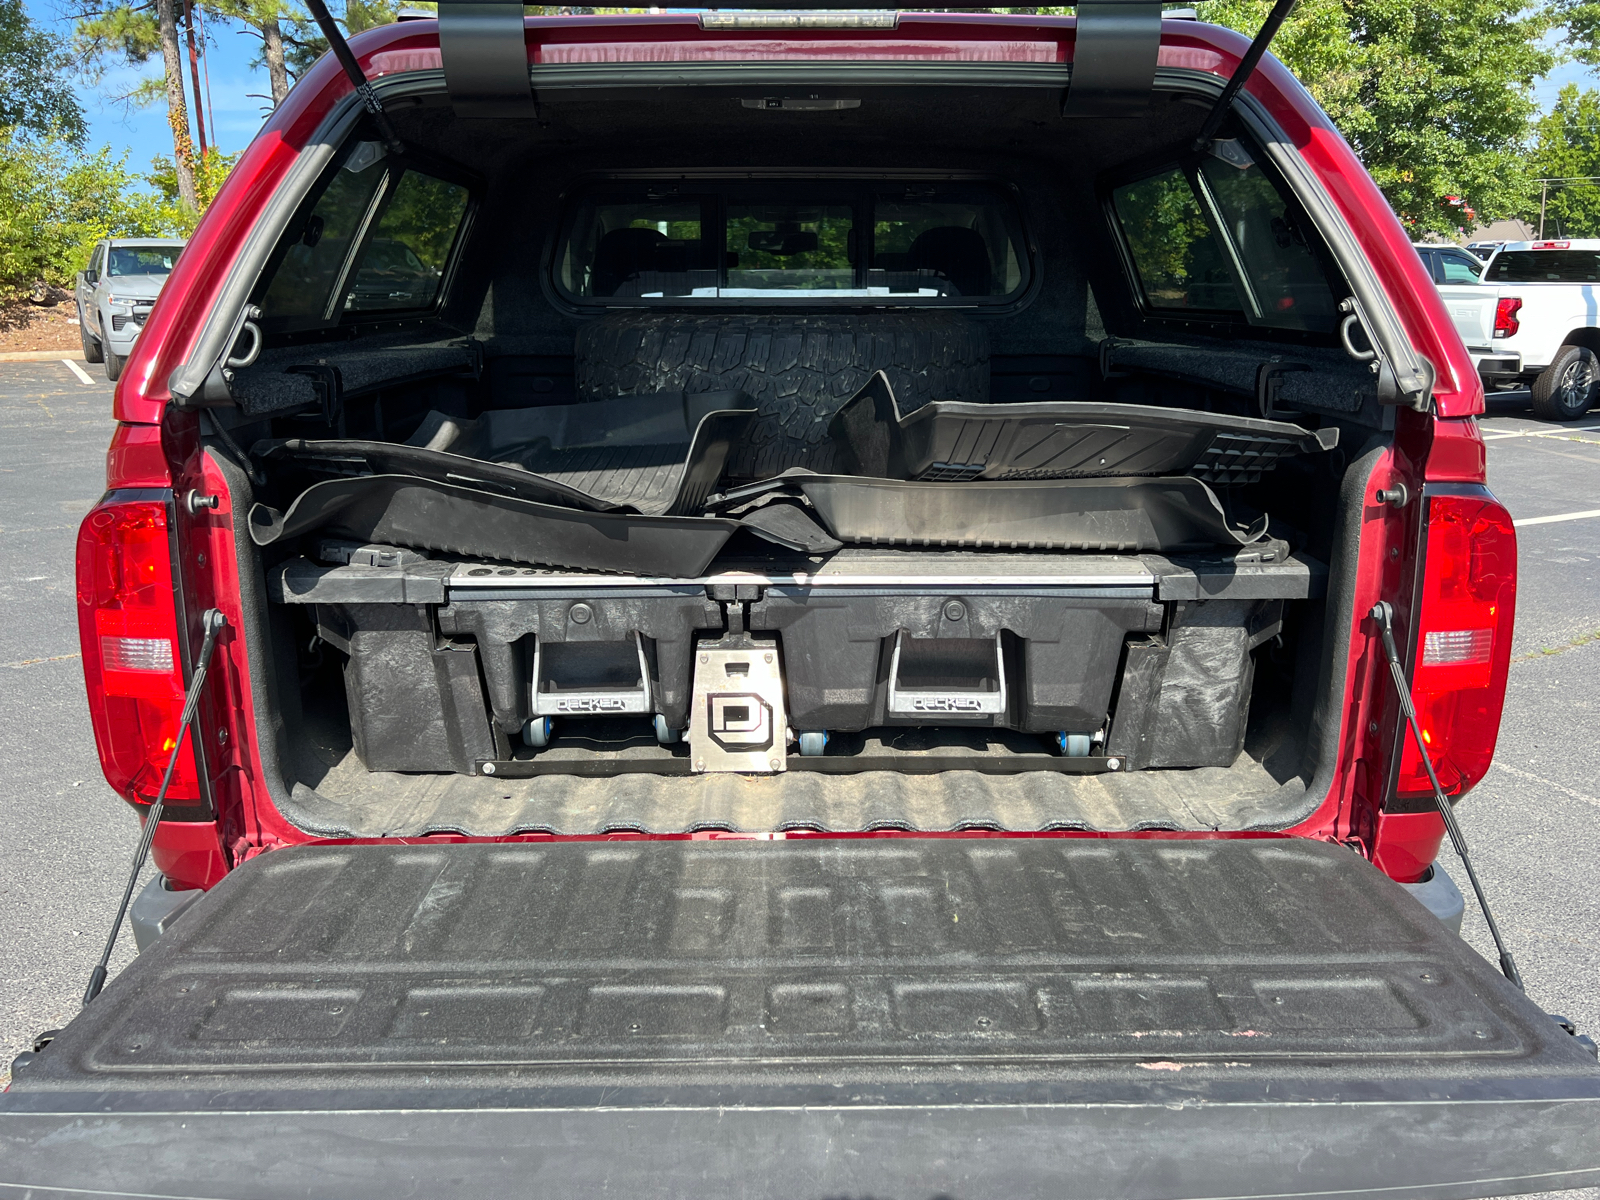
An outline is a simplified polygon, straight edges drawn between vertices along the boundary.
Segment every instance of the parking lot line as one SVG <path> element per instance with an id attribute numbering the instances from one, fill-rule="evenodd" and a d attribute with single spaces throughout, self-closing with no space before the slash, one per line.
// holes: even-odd
<path id="1" fill-rule="evenodd" d="M 1560 437 L 1575 433 L 1600 432 L 1600 426 L 1572 427 L 1540 428 L 1507 432 L 1491 432 L 1482 434 L 1484 441 L 1531 437 Z"/>
<path id="2" fill-rule="evenodd" d="M 1518 519 L 1513 521 L 1513 526 L 1519 528 L 1528 526 L 1554 523 L 1600 517 L 1600 508 L 1582 511 L 1538 517 Z"/>
<path id="3" fill-rule="evenodd" d="M 70 359 L 61 359 L 61 363 L 65 366 L 75 375 L 79 382 L 85 385 L 93 385 L 94 379 L 75 362 Z"/>

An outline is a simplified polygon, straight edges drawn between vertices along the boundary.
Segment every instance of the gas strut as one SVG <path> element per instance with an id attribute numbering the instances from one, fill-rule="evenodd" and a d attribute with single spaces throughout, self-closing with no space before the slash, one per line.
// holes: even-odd
<path id="1" fill-rule="evenodd" d="M 1498 953 L 1502 973 L 1520 990 L 1526 990 L 1513 958 L 1505 944 L 1469 855 L 1468 845 L 1432 764 L 1399 657 L 1393 632 L 1393 609 L 1389 603 L 1379 601 L 1369 614 L 1379 625 L 1385 652 L 1402 708 L 1433 790 L 1433 796 L 1455 851 L 1464 868 Z"/>
<path id="2" fill-rule="evenodd" d="M 1296 4 L 1296 0 L 1276 0 L 1263 25 L 1242 58 L 1204 122 L 1192 147 L 1196 152 L 1208 149 L 1238 93 L 1248 81 L 1277 32 Z"/>
<path id="3" fill-rule="evenodd" d="M 85 1007 L 99 995 L 106 981 L 109 961 L 138 879 L 149 852 L 153 837 L 162 815 L 165 800 L 183 744 L 185 734 L 192 724 L 218 634 L 229 622 L 218 609 L 208 609 L 201 618 L 204 636 L 196 666 L 187 689 L 174 746 L 156 797 L 147 813 L 125 889 L 112 926 L 98 963 L 92 973 L 82 1001 Z"/>
<path id="4" fill-rule="evenodd" d="M 383 106 L 326 6 L 323 0 L 306 0 L 306 6 L 327 40 L 332 51 L 352 83 L 355 91 L 362 101 L 364 109 L 371 117 L 389 152 L 395 155 L 404 154 L 405 147 L 390 123 Z"/>

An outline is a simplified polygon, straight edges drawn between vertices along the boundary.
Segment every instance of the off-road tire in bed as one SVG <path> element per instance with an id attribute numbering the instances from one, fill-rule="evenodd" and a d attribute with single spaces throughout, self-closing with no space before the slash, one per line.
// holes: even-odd
<path id="1" fill-rule="evenodd" d="M 663 391 L 743 390 L 757 401 L 759 411 L 745 443 L 732 453 L 725 469 L 728 476 L 740 479 L 767 478 L 795 465 L 826 473 L 836 466 L 826 430 L 834 413 L 879 369 L 887 373 L 903 413 L 934 400 L 984 402 L 989 396 L 989 342 L 986 329 L 957 313 L 924 311 L 806 316 L 624 312 L 600 317 L 581 328 L 576 343 L 576 388 L 581 401 Z"/>

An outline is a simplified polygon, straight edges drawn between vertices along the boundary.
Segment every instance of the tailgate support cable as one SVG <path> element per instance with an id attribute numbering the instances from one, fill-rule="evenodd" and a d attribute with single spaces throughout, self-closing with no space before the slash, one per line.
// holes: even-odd
<path id="1" fill-rule="evenodd" d="M 405 153 L 405 146 L 391 125 L 383 106 L 330 13 L 323 0 L 306 0 L 306 6 L 327 40 L 333 53 L 349 78 L 366 111 L 371 117 L 388 151 L 397 156 Z"/>
<path id="2" fill-rule="evenodd" d="M 1440 783 L 1428 751 L 1397 649 L 1393 631 L 1393 608 L 1388 602 L 1380 601 L 1369 614 L 1379 625 L 1384 649 L 1403 712 L 1432 786 L 1434 799 L 1456 853 L 1461 861 L 1499 956 L 1500 966 L 1504 976 L 1522 992 L 1526 990 L 1513 958 L 1505 944 L 1471 860 L 1466 839 Z"/>
<path id="3" fill-rule="evenodd" d="M 1297 0 L 1277 0 L 1261 28 L 1242 58 L 1207 117 L 1192 146 L 1196 152 L 1208 150 L 1239 92 L 1249 80 L 1274 37 L 1295 6 Z"/>
<path id="4" fill-rule="evenodd" d="M 201 619 L 204 636 L 197 663 L 188 686 L 173 749 L 157 794 L 147 813 L 128 879 L 115 919 L 99 960 L 92 972 L 83 999 L 85 1007 L 99 995 L 106 981 L 109 961 L 140 874 L 149 853 L 154 835 L 162 817 L 165 799 L 184 743 L 185 734 L 192 725 L 218 635 L 228 624 L 226 617 L 214 608 L 206 610 Z"/>

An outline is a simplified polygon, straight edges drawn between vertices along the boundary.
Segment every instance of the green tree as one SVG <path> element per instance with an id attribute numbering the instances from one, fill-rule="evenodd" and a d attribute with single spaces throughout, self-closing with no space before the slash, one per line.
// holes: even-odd
<path id="1" fill-rule="evenodd" d="M 142 180 L 127 168 L 126 155 L 114 159 L 107 147 L 88 154 L 60 137 L 35 137 L 13 130 L 0 131 L 0 270 L 0 298 L 8 299 L 30 290 L 37 282 L 63 287 L 69 285 L 75 272 L 83 267 L 94 241 L 106 236 L 159 236 L 181 232 L 178 207 L 139 186 Z"/>
<path id="2" fill-rule="evenodd" d="M 154 189 L 166 215 L 165 220 L 170 232 L 189 234 L 197 224 L 200 216 L 215 197 L 241 153 L 226 155 L 214 149 L 196 162 L 194 177 L 197 206 L 191 209 L 183 204 L 176 169 L 172 159 L 160 155 L 152 160 L 152 171 L 140 178 Z"/>
<path id="3" fill-rule="evenodd" d="M 1590 66 L 1600 65 L 1600 0 L 1550 0 L 1551 17 L 1565 30 L 1564 43 L 1569 56 Z"/>
<path id="4" fill-rule="evenodd" d="M 415 4 L 399 0 L 346 0 L 343 14 L 334 18 L 343 26 L 346 34 L 352 36 L 368 29 L 394 22 L 400 8 L 436 9 L 435 3 Z M 318 26 L 308 18 L 297 18 L 286 28 L 284 38 L 289 72 L 297 79 L 330 49 Z"/>
<path id="5" fill-rule="evenodd" d="M 1352 145 L 1404 223 L 1415 235 L 1464 233 L 1474 222 L 1447 197 L 1462 197 L 1483 221 L 1511 215 L 1525 207 L 1529 177 L 1523 145 L 1536 109 L 1532 86 L 1557 60 L 1542 42 L 1559 17 L 1555 9 L 1507 0 L 1302 0 L 1274 43 L 1274 51 L 1308 87 Z M 1216 0 L 1204 9 L 1204 18 L 1255 35 L 1270 7 L 1268 0 Z"/>
<path id="6" fill-rule="evenodd" d="M 1530 172 L 1535 178 L 1566 181 L 1532 188 L 1520 216 L 1538 228 L 1542 216 L 1544 231 L 1555 236 L 1600 237 L 1600 178 L 1600 145 L 1600 91 L 1593 89 L 1580 90 L 1575 83 L 1563 87 L 1552 110 L 1536 123 L 1534 145 L 1530 155 Z"/>
<path id="7" fill-rule="evenodd" d="M 74 96 L 69 77 L 70 59 L 64 44 L 50 33 L 35 26 L 23 8 L 22 0 L 0 0 L 0 128 L 24 130 L 38 136 L 60 136 L 74 143 L 81 142 L 86 132 L 83 110 Z"/>

